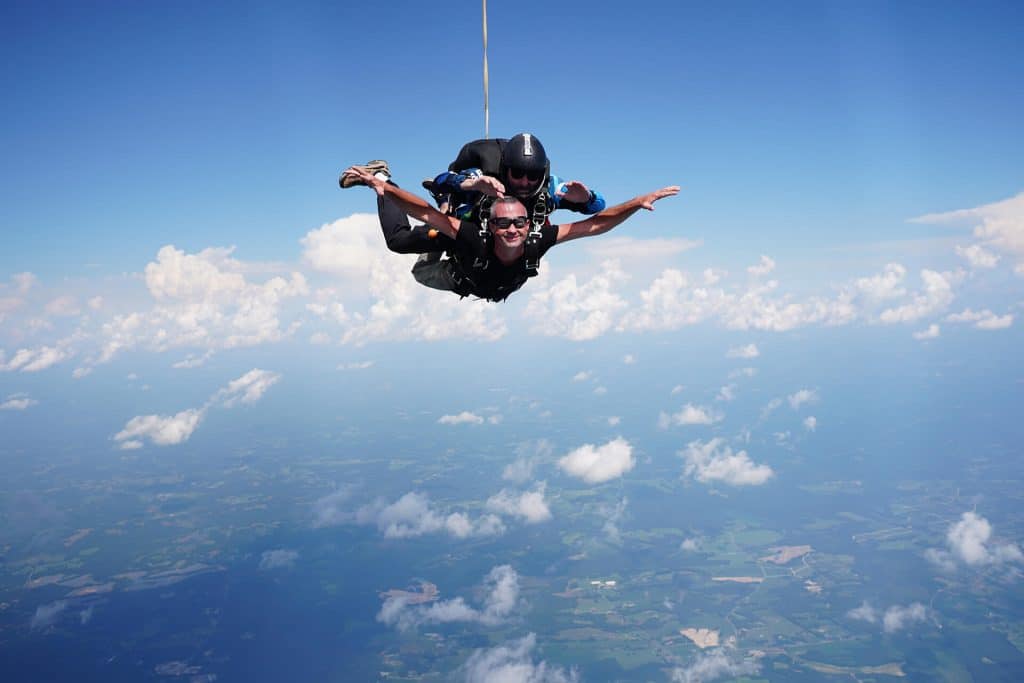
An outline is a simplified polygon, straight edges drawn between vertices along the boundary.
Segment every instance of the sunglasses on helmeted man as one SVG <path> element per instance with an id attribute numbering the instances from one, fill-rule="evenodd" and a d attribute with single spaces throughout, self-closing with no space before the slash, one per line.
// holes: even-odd
<path id="1" fill-rule="evenodd" d="M 516 217 L 497 217 L 491 219 L 490 223 L 497 228 L 502 229 L 507 228 L 511 225 L 515 225 L 515 227 L 520 228 L 524 227 L 528 222 L 526 216 L 520 216 Z"/>
<path id="2" fill-rule="evenodd" d="M 521 179 L 524 175 L 531 181 L 535 182 L 541 180 L 545 172 L 538 170 L 527 170 L 511 168 L 509 172 L 510 177 L 514 179 Z"/>

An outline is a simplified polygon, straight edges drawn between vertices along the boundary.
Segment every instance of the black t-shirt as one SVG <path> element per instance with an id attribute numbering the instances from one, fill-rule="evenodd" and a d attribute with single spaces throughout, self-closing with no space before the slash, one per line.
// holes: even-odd
<path id="1" fill-rule="evenodd" d="M 492 242 L 480 235 L 480 224 L 468 221 L 462 221 L 455 240 L 455 249 L 450 264 L 452 278 L 455 285 L 452 290 L 464 297 L 470 295 L 494 301 L 502 301 L 522 286 L 532 274 L 526 269 L 525 254 L 512 264 L 505 265 L 494 255 Z M 538 259 L 557 242 L 558 227 L 546 222 L 542 229 L 537 251 Z"/>

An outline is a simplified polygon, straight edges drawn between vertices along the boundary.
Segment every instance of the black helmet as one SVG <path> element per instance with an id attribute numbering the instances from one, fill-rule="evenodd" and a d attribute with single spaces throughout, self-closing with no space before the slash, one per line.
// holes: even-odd
<path id="1" fill-rule="evenodd" d="M 536 196 L 547 184 L 550 166 L 548 158 L 541 142 L 534 135 L 527 133 L 521 133 L 508 140 L 503 149 L 501 160 L 501 180 L 507 181 L 509 171 L 525 173 L 531 178 L 539 181 L 535 189 L 531 190 L 529 198 Z"/>

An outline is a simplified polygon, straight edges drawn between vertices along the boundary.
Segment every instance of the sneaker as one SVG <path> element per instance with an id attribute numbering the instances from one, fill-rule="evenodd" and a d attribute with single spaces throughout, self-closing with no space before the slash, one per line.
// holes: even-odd
<path id="1" fill-rule="evenodd" d="M 383 173 L 389 176 L 391 175 L 386 161 L 382 160 L 371 160 L 367 164 L 357 167 L 371 174 Z M 341 188 L 346 189 L 358 185 L 364 184 L 356 175 L 348 175 L 343 172 L 339 178 L 339 184 Z"/>

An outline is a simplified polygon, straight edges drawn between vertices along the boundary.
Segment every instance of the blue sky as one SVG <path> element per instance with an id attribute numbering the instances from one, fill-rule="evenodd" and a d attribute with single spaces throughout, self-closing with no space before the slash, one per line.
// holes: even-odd
<path id="1" fill-rule="evenodd" d="M 458 14 L 415 2 L 368 6 L 328 3 L 15 4 L 0 9 L 3 166 L 0 170 L 0 350 L 0 386 L 13 396 L 26 372 L 81 379 L 127 353 L 142 353 L 146 363 L 198 367 L 215 355 L 287 344 L 334 348 L 340 363 L 359 361 L 361 344 L 557 338 L 619 345 L 626 334 L 657 344 L 683 333 L 768 335 L 819 326 L 893 330 L 926 345 L 952 329 L 1015 335 L 1024 278 L 1024 138 L 1019 121 L 1024 62 L 1015 30 L 1024 16 L 1016 3 L 901 5 L 879 3 L 678 5 L 673 4 L 493 3 L 490 9 L 491 132 L 496 136 L 531 130 L 543 140 L 560 176 L 583 179 L 614 202 L 676 182 L 684 191 L 602 238 L 554 250 L 544 274 L 502 307 L 461 301 L 415 287 L 407 275 L 408 259 L 387 253 L 375 229 L 372 194 L 337 189 L 337 173 L 348 164 L 386 157 L 400 183 L 410 187 L 445 167 L 463 142 L 482 135 L 480 13 L 473 2 Z"/>

